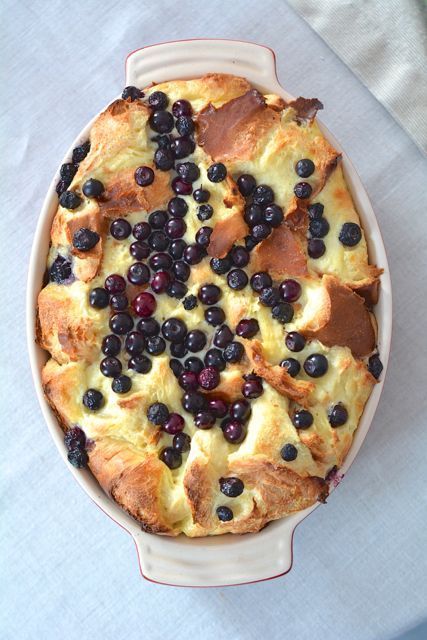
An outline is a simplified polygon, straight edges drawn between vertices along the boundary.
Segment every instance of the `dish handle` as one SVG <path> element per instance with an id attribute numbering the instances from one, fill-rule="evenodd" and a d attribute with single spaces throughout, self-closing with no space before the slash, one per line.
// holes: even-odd
<path id="1" fill-rule="evenodd" d="M 272 49 L 266 46 L 244 41 L 232 40 L 195 39 L 162 43 L 141 48 L 129 54 L 126 60 L 126 84 L 142 88 L 151 84 L 176 79 L 185 79 L 204 75 L 208 67 L 212 73 L 226 73 L 249 77 L 252 83 L 260 89 L 270 93 L 280 86 L 277 77 L 275 55 Z"/>

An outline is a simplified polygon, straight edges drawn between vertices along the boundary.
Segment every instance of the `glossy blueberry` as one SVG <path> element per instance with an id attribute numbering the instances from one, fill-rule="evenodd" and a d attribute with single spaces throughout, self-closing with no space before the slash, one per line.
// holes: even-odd
<path id="1" fill-rule="evenodd" d="M 182 237 L 185 233 L 187 228 L 185 221 L 181 218 L 172 218 L 166 223 L 165 230 L 166 234 L 169 238 L 174 239 L 178 239 Z"/>
<path id="2" fill-rule="evenodd" d="M 72 191 L 66 191 L 61 194 L 59 199 L 59 203 L 61 206 L 70 210 L 73 210 L 79 207 L 82 202 L 82 200 L 79 195 Z"/>
<path id="3" fill-rule="evenodd" d="M 180 387 L 186 391 L 195 391 L 199 388 L 198 378 L 198 374 L 192 371 L 183 370 L 180 375 L 178 381 Z"/>
<path id="4" fill-rule="evenodd" d="M 241 246 L 235 246 L 231 249 L 230 256 L 231 260 L 234 266 L 241 268 L 245 267 L 249 263 L 250 257 L 249 251 L 245 247 Z"/>
<path id="5" fill-rule="evenodd" d="M 138 261 L 146 259 L 150 255 L 151 249 L 147 243 L 138 241 L 132 243 L 129 248 L 130 255 Z"/>
<path id="6" fill-rule="evenodd" d="M 165 447 L 160 453 L 159 458 L 162 462 L 172 470 L 176 469 L 180 467 L 182 463 L 182 457 L 180 452 L 172 447 Z"/>
<path id="7" fill-rule="evenodd" d="M 185 410 L 194 415 L 205 409 L 206 405 L 206 400 L 204 396 L 200 393 L 196 391 L 191 391 L 184 394 L 182 398 L 182 405 Z"/>
<path id="8" fill-rule="evenodd" d="M 72 163 L 66 163 L 61 166 L 60 171 L 60 175 L 62 179 L 66 182 L 68 182 L 68 186 L 71 183 L 77 171 L 78 167 L 78 166 Z"/>
<path id="9" fill-rule="evenodd" d="M 272 307 L 276 306 L 280 301 L 280 294 L 278 288 L 270 286 L 262 289 L 259 296 L 259 300 L 261 304 L 265 306 Z"/>
<path id="10" fill-rule="evenodd" d="M 195 148 L 195 144 L 193 140 L 188 136 L 181 136 L 175 139 L 174 138 L 171 148 L 173 154 L 176 159 L 182 159 L 192 154 Z M 191 193 L 192 189 L 188 192 Z"/>
<path id="11" fill-rule="evenodd" d="M 154 171 L 150 167 L 146 166 L 139 166 L 135 171 L 134 175 L 135 181 L 139 186 L 144 187 L 148 186 L 152 184 L 154 180 Z"/>
<path id="12" fill-rule="evenodd" d="M 225 496 L 232 498 L 237 497 L 243 493 L 244 488 L 244 484 L 239 478 L 235 477 L 229 477 L 225 478 L 220 478 L 219 482 L 220 490 Z"/>
<path id="13" fill-rule="evenodd" d="M 246 435 L 246 431 L 242 423 L 238 420 L 227 420 L 223 428 L 223 436 L 229 443 L 234 444 L 239 444 L 245 439 Z"/>
<path id="14" fill-rule="evenodd" d="M 148 122 L 151 129 L 159 133 L 163 134 L 171 132 L 174 126 L 174 120 L 172 114 L 166 111 L 162 110 L 155 110 L 151 115 Z"/>
<path id="15" fill-rule="evenodd" d="M 251 414 L 251 408 L 250 404 L 247 400 L 241 399 L 233 402 L 230 407 L 230 414 L 231 418 L 244 422 L 248 420 Z"/>
<path id="16" fill-rule="evenodd" d="M 232 332 L 228 326 L 224 324 L 216 330 L 214 336 L 213 340 L 213 344 L 220 349 L 224 349 L 228 344 L 232 342 L 234 336 Z"/>
<path id="17" fill-rule="evenodd" d="M 200 171 L 198 167 L 195 163 L 191 162 L 185 162 L 183 163 L 178 163 L 176 166 L 176 170 L 181 179 L 185 181 L 191 183 L 196 181 L 200 176 Z"/>
<path id="18" fill-rule="evenodd" d="M 167 433 L 174 435 L 180 432 L 184 429 L 185 424 L 184 420 L 182 416 L 176 413 L 170 413 L 168 418 L 163 426 L 163 430 Z"/>
<path id="19" fill-rule="evenodd" d="M 175 126 L 180 136 L 190 136 L 194 131 L 194 123 L 191 117 L 187 116 L 179 116 L 176 121 Z"/>
<path id="20" fill-rule="evenodd" d="M 178 239 L 172 241 L 169 246 L 168 251 L 174 260 L 179 260 L 182 258 L 184 251 L 186 247 L 186 242 L 182 239 Z"/>
<path id="21" fill-rule="evenodd" d="M 128 299 L 126 295 L 122 293 L 117 293 L 119 294 L 114 294 L 110 299 L 110 305 L 112 310 L 117 311 L 124 311 L 127 309 L 129 302 L 128 304 Z"/>
<path id="22" fill-rule="evenodd" d="M 292 416 L 292 422 L 295 428 L 303 430 L 308 428 L 312 426 L 313 422 L 313 415 L 309 411 L 304 409 L 301 409 L 294 412 Z"/>
<path id="23" fill-rule="evenodd" d="M 375 379 L 379 379 L 380 376 L 383 370 L 383 365 L 380 359 L 379 354 L 373 354 L 373 355 L 369 357 L 368 366 L 368 370 Z"/>
<path id="24" fill-rule="evenodd" d="M 77 147 L 73 149 L 72 156 L 72 163 L 77 164 L 81 162 L 85 159 L 88 154 L 90 150 L 90 141 L 88 140 Z"/>
<path id="25" fill-rule="evenodd" d="M 190 371 L 199 374 L 201 370 L 202 370 L 204 366 L 203 361 L 199 358 L 195 356 L 191 356 L 185 360 L 184 365 L 186 371 Z"/>
<path id="26" fill-rule="evenodd" d="M 270 205 L 274 202 L 274 193 L 272 189 L 267 185 L 262 184 L 255 188 L 253 195 L 253 202 L 263 207 Z"/>
<path id="27" fill-rule="evenodd" d="M 120 335 L 124 335 L 133 329 L 133 320 L 131 316 L 127 313 L 123 312 L 119 312 L 110 317 L 109 324 L 111 331 L 115 334 Z"/>
<path id="28" fill-rule="evenodd" d="M 186 346 L 189 351 L 194 353 L 200 351 L 205 347 L 206 343 L 206 335 L 203 331 L 195 329 L 189 332 L 186 337 L 185 342 Z"/>
<path id="29" fill-rule="evenodd" d="M 162 324 L 162 334 L 167 341 L 178 343 L 183 341 L 187 333 L 187 327 L 185 323 L 181 320 L 177 318 L 169 318 Z"/>
<path id="30" fill-rule="evenodd" d="M 176 196 L 170 200 L 169 199 L 168 206 L 168 210 L 169 214 L 173 217 L 179 217 L 181 218 L 185 216 L 188 211 L 188 206 L 185 200 Z"/>
<path id="31" fill-rule="evenodd" d="M 108 356 L 117 356 L 121 349 L 121 342 L 119 338 L 115 334 L 111 334 L 104 337 L 102 343 L 101 349 L 104 354 Z"/>
<path id="32" fill-rule="evenodd" d="M 255 292 L 260 293 L 263 289 L 272 287 L 272 280 L 270 276 L 267 272 L 258 272 L 253 274 L 250 280 L 250 286 Z"/>
<path id="33" fill-rule="evenodd" d="M 141 285 L 145 284 L 149 281 L 150 277 L 150 271 L 145 264 L 140 262 L 136 262 L 131 265 L 128 270 L 127 277 L 130 282 L 135 285 Z"/>
<path id="34" fill-rule="evenodd" d="M 284 461 L 289 462 L 295 460 L 298 454 L 298 450 L 297 449 L 293 444 L 289 443 L 284 445 L 280 452 L 281 456 Z"/>
<path id="35" fill-rule="evenodd" d="M 140 241 L 145 240 L 148 238 L 151 232 L 151 228 L 148 222 L 143 221 L 143 222 L 136 223 L 133 228 L 132 232 L 135 238 Z"/>
<path id="36" fill-rule="evenodd" d="M 210 429 L 214 426 L 216 418 L 213 413 L 205 410 L 197 413 L 194 417 L 194 422 L 196 427 L 200 429 Z"/>
<path id="37" fill-rule="evenodd" d="M 179 99 L 173 103 L 172 108 L 172 112 L 175 118 L 182 116 L 191 116 L 193 111 L 192 107 L 190 102 L 184 99 Z"/>
<path id="38" fill-rule="evenodd" d="M 326 357 L 322 354 L 315 353 L 307 357 L 303 365 L 305 371 L 308 376 L 312 377 L 317 378 L 325 375 L 328 369 L 328 361 Z"/>
<path id="39" fill-rule="evenodd" d="M 224 323 L 225 319 L 225 314 L 223 310 L 219 307 L 213 306 L 205 310 L 204 315 L 205 319 L 207 323 L 213 326 L 218 326 Z"/>
<path id="40" fill-rule="evenodd" d="M 204 226 L 199 229 L 198 230 L 195 237 L 196 243 L 202 247 L 207 248 L 209 245 L 210 241 L 210 237 L 212 233 L 213 229 L 212 228 L 207 226 Z"/>
<path id="41" fill-rule="evenodd" d="M 315 170 L 315 166 L 312 160 L 308 159 L 301 159 L 296 163 L 295 167 L 295 171 L 299 177 L 303 178 L 307 178 L 311 176 Z"/>
<path id="42" fill-rule="evenodd" d="M 155 167 L 161 171 L 167 171 L 171 170 L 174 165 L 174 156 L 170 148 L 160 148 L 155 151 L 154 158 Z"/>
<path id="43" fill-rule="evenodd" d="M 173 263 L 172 270 L 173 273 L 177 279 L 183 282 L 187 281 L 190 275 L 191 271 L 190 267 L 183 261 L 177 261 Z"/>
<path id="44" fill-rule="evenodd" d="M 310 219 L 315 220 L 316 220 L 320 219 L 323 215 L 324 209 L 324 205 L 320 203 L 313 203 L 308 206 L 308 214 Z"/>
<path id="45" fill-rule="evenodd" d="M 169 365 L 175 377 L 178 378 L 180 374 L 181 374 L 183 370 L 183 366 L 181 362 L 177 359 L 173 358 L 169 360 Z"/>
<path id="46" fill-rule="evenodd" d="M 292 377 L 295 378 L 298 374 L 300 372 L 301 366 L 299 362 L 295 359 L 291 357 L 285 359 L 280 362 L 280 366 L 286 369 L 287 373 Z"/>
<path id="47" fill-rule="evenodd" d="M 221 506 L 217 507 L 216 512 L 217 516 L 220 521 L 225 522 L 233 520 L 233 513 L 231 509 L 225 506 Z"/>
<path id="48" fill-rule="evenodd" d="M 339 403 L 333 406 L 328 415 L 329 422 L 331 427 L 335 428 L 343 425 L 347 422 L 348 418 L 348 413 L 346 407 L 341 403 Z"/>
<path id="49" fill-rule="evenodd" d="M 148 218 L 148 221 L 152 229 L 163 229 L 165 225 L 168 220 L 168 215 L 167 211 L 161 210 L 156 210 L 151 213 Z"/>
<path id="50" fill-rule="evenodd" d="M 172 181 L 172 189 L 176 194 L 181 195 L 190 195 L 192 192 L 192 188 L 191 184 L 184 181 L 178 177 L 175 177 Z"/>
<path id="51" fill-rule="evenodd" d="M 280 284 L 279 289 L 280 295 L 282 300 L 289 303 L 298 300 L 301 294 L 301 285 L 296 281 L 292 279 L 286 279 Z"/>
<path id="52" fill-rule="evenodd" d="M 151 336 L 158 335 L 160 330 L 160 326 L 156 319 L 150 317 L 146 317 L 148 318 L 143 318 L 139 320 L 137 325 L 137 329 L 147 337 Z"/>
<path id="53" fill-rule="evenodd" d="M 252 251 L 254 248 L 258 243 L 256 239 L 252 236 L 251 235 L 247 235 L 244 240 L 245 242 L 245 247 L 246 247 L 248 251 Z"/>
<path id="54" fill-rule="evenodd" d="M 214 414 L 216 418 L 224 418 L 227 414 L 228 410 L 228 406 L 226 402 L 219 398 L 213 398 L 211 397 L 208 401 L 207 406 L 209 411 Z"/>
<path id="55" fill-rule="evenodd" d="M 125 291 L 126 287 L 126 283 L 125 279 L 121 276 L 117 274 L 110 274 L 105 280 L 104 286 L 107 291 L 111 294 L 121 293 Z"/>
<path id="56" fill-rule="evenodd" d="M 360 241 L 362 237 L 361 228 L 355 223 L 351 222 L 347 222 L 343 224 L 343 225 L 339 234 L 339 239 L 341 243 L 345 246 L 350 247 L 357 245 Z"/>
<path id="57" fill-rule="evenodd" d="M 263 387 L 261 378 L 257 377 L 256 375 L 245 380 L 242 387 L 242 395 L 246 398 L 253 399 L 259 397 L 263 392 Z"/>
<path id="58" fill-rule="evenodd" d="M 197 212 L 197 218 L 202 222 L 203 222 L 211 218 L 213 214 L 213 209 L 211 205 L 207 204 L 202 204 L 198 207 Z"/>
<path id="59" fill-rule="evenodd" d="M 173 439 L 173 448 L 180 453 L 183 453 L 189 451 L 191 447 L 191 437 L 187 434 L 182 432 L 176 434 Z"/>
<path id="60" fill-rule="evenodd" d="M 285 339 L 285 343 L 288 349 L 293 352 L 298 352 L 304 349 L 306 343 L 305 339 L 301 333 L 294 331 L 288 333 Z"/>
<path id="61" fill-rule="evenodd" d="M 185 310 L 189 311 L 192 310 L 198 306 L 198 302 L 196 296 L 192 295 L 188 295 L 183 301 L 183 305 Z M 187 266 L 188 268 L 188 265 L 184 265 Z"/>
<path id="62" fill-rule="evenodd" d="M 147 352 L 151 355 L 157 356 L 162 354 L 166 348 L 166 344 L 164 340 L 159 336 L 155 336 L 147 338 L 146 346 Z"/>
<path id="63" fill-rule="evenodd" d="M 253 338 L 259 331 L 259 325 L 258 321 L 254 318 L 250 318 L 248 319 L 244 319 L 240 320 L 236 327 L 236 334 L 241 337 L 248 339 Z"/>
<path id="64" fill-rule="evenodd" d="M 263 216 L 265 222 L 269 225 L 274 228 L 278 227 L 283 221 L 284 217 L 283 211 L 281 207 L 274 203 L 267 206 L 264 210 Z"/>
<path id="65" fill-rule="evenodd" d="M 227 169 L 223 163 L 215 163 L 208 168 L 207 172 L 207 176 L 210 182 L 217 183 L 222 181 L 226 178 L 227 174 Z"/>
<path id="66" fill-rule="evenodd" d="M 326 218 L 323 217 L 319 219 L 310 220 L 309 227 L 309 232 L 313 238 L 321 238 L 325 237 L 328 233 L 330 228 L 329 224 Z"/>
<path id="67" fill-rule="evenodd" d="M 232 265 L 231 258 L 227 256 L 224 258 L 212 258 L 210 261 L 210 266 L 212 270 L 218 275 L 222 275 L 226 273 L 231 269 Z"/>
<path id="68" fill-rule="evenodd" d="M 281 324 L 285 324 L 292 321 L 294 314 L 294 310 L 291 304 L 285 302 L 281 302 L 272 308 L 272 315 L 273 319 L 278 320 Z"/>
<path id="69" fill-rule="evenodd" d="M 128 99 L 132 102 L 135 100 L 139 99 L 144 97 L 144 93 L 138 88 L 134 86 L 129 86 L 125 87 L 122 93 L 122 99 L 124 100 L 128 100 Z"/>
<path id="70" fill-rule="evenodd" d="M 102 182 L 98 180 L 94 179 L 88 179 L 83 185 L 82 190 L 84 195 L 89 198 L 94 198 L 98 197 L 102 194 L 104 190 L 104 186 Z"/>
<path id="71" fill-rule="evenodd" d="M 312 192 L 312 188 L 310 184 L 306 182 L 299 182 L 301 183 L 297 183 L 294 187 L 294 193 L 297 198 L 302 199 L 306 199 L 310 197 Z"/>
<path id="72" fill-rule="evenodd" d="M 82 400 L 85 407 L 92 411 L 99 410 L 104 404 L 104 399 L 103 395 L 100 391 L 91 388 L 86 391 L 83 396 Z"/>
<path id="73" fill-rule="evenodd" d="M 169 411 L 166 405 L 160 402 L 157 402 L 152 404 L 148 407 L 147 414 L 148 419 L 151 423 L 159 426 L 163 426 L 169 417 Z"/>
<path id="74" fill-rule="evenodd" d="M 255 226 L 264 222 L 264 219 L 262 207 L 259 205 L 253 203 L 246 206 L 244 214 L 244 219 L 247 224 L 251 229 Z"/>
<path id="75" fill-rule="evenodd" d="M 168 248 L 170 240 L 166 235 L 163 230 L 156 230 L 151 233 L 148 239 L 148 243 L 151 248 L 156 251 L 164 251 Z"/>
<path id="76" fill-rule="evenodd" d="M 112 389 L 115 393 L 122 394 L 127 393 L 131 389 L 132 383 L 131 379 L 125 375 L 121 375 L 113 379 L 112 384 Z"/>
<path id="77" fill-rule="evenodd" d="M 200 301 L 204 304 L 209 306 L 214 305 L 220 300 L 222 294 L 221 290 L 217 285 L 211 284 L 205 284 L 200 287 L 198 293 L 198 297 Z"/>
<path id="78" fill-rule="evenodd" d="M 186 355 L 187 355 L 188 351 L 186 348 L 184 343 L 171 343 L 170 346 L 170 351 L 171 355 L 177 358 L 182 358 Z"/>
<path id="79" fill-rule="evenodd" d="M 144 336 L 141 332 L 137 331 L 133 331 L 128 333 L 125 340 L 125 348 L 127 352 L 131 355 L 140 355 L 144 351 L 145 347 L 145 340 Z"/>
<path id="80" fill-rule="evenodd" d="M 110 233 L 115 239 L 119 240 L 123 240 L 130 236 L 132 229 L 130 223 L 126 220 L 122 218 L 118 218 L 111 223 L 110 228 Z"/>
<path id="81" fill-rule="evenodd" d="M 185 297 L 188 291 L 188 287 L 182 282 L 176 280 L 170 284 L 166 292 L 167 292 L 168 296 L 173 297 L 171 298 L 181 299 Z"/>
<path id="82" fill-rule="evenodd" d="M 228 273 L 227 278 L 227 282 L 229 287 L 234 290 L 242 290 L 247 286 L 248 282 L 248 277 L 246 273 L 241 269 L 233 269 Z"/>
<path id="83" fill-rule="evenodd" d="M 220 372 L 224 370 L 226 366 L 226 363 L 223 357 L 221 350 L 213 348 L 206 352 L 204 360 L 206 367 L 214 367 Z"/>
<path id="84" fill-rule="evenodd" d="M 67 181 L 63 179 L 60 179 L 56 185 L 55 189 L 58 196 L 58 198 L 67 190 L 70 185 L 71 181 Z"/>
<path id="85" fill-rule="evenodd" d="M 141 355 L 136 355 L 131 357 L 128 362 L 128 368 L 134 370 L 138 373 L 145 374 L 149 373 L 152 367 L 152 363 L 150 359 L 144 355 L 140 354 Z"/>
<path id="86" fill-rule="evenodd" d="M 160 91 L 154 91 L 148 98 L 148 103 L 150 107 L 154 110 L 165 110 L 168 105 L 169 100 L 167 96 L 164 92 Z"/>
<path id="87" fill-rule="evenodd" d="M 98 287 L 90 291 L 89 297 L 89 303 L 92 308 L 102 309 L 107 307 L 109 303 L 109 294 L 104 288 Z"/>
<path id="88" fill-rule="evenodd" d="M 236 363 L 240 362 L 245 352 L 244 346 L 239 342 L 233 341 L 226 346 L 223 352 L 223 356 L 226 362 L 231 363 Z"/>
<path id="89" fill-rule="evenodd" d="M 149 264 L 152 270 L 156 272 L 159 271 L 165 271 L 169 270 L 172 266 L 173 261 L 171 256 L 169 254 L 162 252 L 151 255 L 149 260 Z"/>
<path id="90" fill-rule="evenodd" d="M 147 292 L 142 292 L 132 301 L 132 306 L 136 314 L 137 315 L 142 318 L 147 318 L 151 316 L 155 312 L 157 305 L 156 299 L 151 293 Z"/>
<path id="91" fill-rule="evenodd" d="M 310 258 L 317 259 L 321 257 L 325 253 L 326 249 L 324 242 L 318 238 L 313 238 L 308 241 L 308 254 Z"/>
<path id="92" fill-rule="evenodd" d="M 256 186 L 256 181 L 254 177 L 249 174 L 242 174 L 237 180 L 237 185 L 241 195 L 245 197 L 249 197 L 253 192 Z"/>
<path id="93" fill-rule="evenodd" d="M 258 242 L 259 242 L 265 239 L 269 236 L 271 232 L 271 228 L 268 224 L 263 222 L 264 223 L 257 224 L 253 227 L 252 232 L 252 237 Z"/>
<path id="94" fill-rule="evenodd" d="M 186 263 L 190 265 L 194 265 L 200 263 L 203 258 L 204 254 L 203 248 L 196 244 L 191 244 L 186 247 L 183 254 L 183 258 Z"/>
<path id="95" fill-rule="evenodd" d="M 196 202 L 200 204 L 208 202 L 208 201 L 210 197 L 210 192 L 207 190 L 200 187 L 193 192 L 193 197 Z"/>

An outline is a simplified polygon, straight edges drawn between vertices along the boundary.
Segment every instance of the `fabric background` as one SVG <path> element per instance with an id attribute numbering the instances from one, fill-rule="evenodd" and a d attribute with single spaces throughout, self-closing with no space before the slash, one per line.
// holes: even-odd
<path id="1" fill-rule="evenodd" d="M 3 602 L 0 635 L 4 640 L 84 640 L 183 639 L 232 640 L 289 638 L 319 640 L 340 637 L 349 640 L 389 639 L 427 619 L 426 549 L 427 501 L 425 475 L 427 446 L 426 339 L 426 161 L 411 139 L 348 68 L 288 5 L 276 1 L 190 2 L 92 0 L 84 2 L 2 0 L 0 22 L 2 26 L 1 177 L 0 311 L 1 315 L 1 545 L 0 590 Z M 132 538 L 99 511 L 73 480 L 56 451 L 38 407 L 29 370 L 25 340 L 24 299 L 31 242 L 45 191 L 66 147 L 88 120 L 123 88 L 125 55 L 131 50 L 154 42 L 200 36 L 239 38 L 266 43 L 276 51 L 279 79 L 293 94 L 319 97 L 326 106 L 321 118 L 336 135 L 352 159 L 372 199 L 388 252 L 394 291 L 394 333 L 391 361 L 385 388 L 372 428 L 352 469 L 333 496 L 298 527 L 294 541 L 294 568 L 284 579 L 228 589 L 185 589 L 164 587 L 145 582 L 139 574 Z"/>

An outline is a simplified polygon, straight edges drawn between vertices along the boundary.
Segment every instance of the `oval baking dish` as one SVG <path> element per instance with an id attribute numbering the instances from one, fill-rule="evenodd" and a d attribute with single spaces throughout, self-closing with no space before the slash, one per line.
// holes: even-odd
<path id="1" fill-rule="evenodd" d="M 282 575 L 289 571 L 292 565 L 292 539 L 295 528 L 317 505 L 271 523 L 263 530 L 255 534 L 189 538 L 182 535 L 176 538 L 151 535 L 142 531 L 139 524 L 117 506 L 102 490 L 88 469 L 80 470 L 67 466 L 86 492 L 102 510 L 133 536 L 137 548 L 141 572 L 144 577 L 153 581 L 176 586 L 223 586 L 263 580 Z M 210 72 L 227 73 L 245 77 L 263 93 L 274 93 L 288 100 L 294 99 L 280 85 L 277 78 L 274 52 L 267 47 L 242 41 L 208 39 L 170 42 L 139 49 L 129 55 L 126 61 L 126 84 L 141 87 L 174 79 L 183 79 L 200 76 Z M 372 421 L 382 389 L 390 350 L 392 307 L 391 285 L 386 255 L 380 231 L 368 197 L 352 164 L 333 136 L 319 123 L 321 129 L 327 139 L 342 155 L 342 164 L 346 180 L 362 222 L 368 244 L 370 261 L 384 270 L 381 280 L 381 293 L 376 309 L 378 328 L 378 345 L 384 369 L 380 382 L 375 386 L 369 398 L 345 462 L 332 483 L 336 486 L 349 468 L 361 446 Z M 35 343 L 36 302 L 42 283 L 49 243 L 49 232 L 57 204 L 55 187 L 59 174 L 59 168 L 46 195 L 37 226 L 30 261 L 27 292 L 27 333 L 31 367 L 39 401 L 51 434 L 64 460 L 67 458 L 63 440 L 63 433 L 44 396 L 41 381 L 41 369 L 48 355 Z M 71 150 L 87 139 L 93 119 L 74 141 L 65 157 L 64 162 L 70 157 Z"/>

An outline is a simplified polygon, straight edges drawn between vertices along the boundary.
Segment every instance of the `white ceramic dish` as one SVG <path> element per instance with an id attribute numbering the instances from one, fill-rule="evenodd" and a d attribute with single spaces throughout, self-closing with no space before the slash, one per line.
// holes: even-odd
<path id="1" fill-rule="evenodd" d="M 144 533 L 136 522 L 116 505 L 102 490 L 89 470 L 77 470 L 67 463 L 68 468 L 85 491 L 102 510 L 133 536 L 137 548 L 141 572 L 144 577 L 155 582 L 179 586 L 223 586 L 263 580 L 283 575 L 292 567 L 292 539 L 295 528 L 317 505 L 271 524 L 259 533 L 240 536 L 227 535 L 208 538 L 190 539 L 183 536 L 170 538 Z M 243 41 L 205 39 L 170 42 L 138 49 L 127 57 L 125 85 L 146 86 L 153 82 L 196 77 L 209 72 L 231 73 L 245 77 L 262 92 L 275 93 L 287 99 L 293 98 L 280 85 L 277 78 L 274 52 L 267 47 Z M 371 261 L 385 270 L 381 280 L 381 294 L 376 310 L 379 333 L 379 349 L 384 368 L 380 383 L 376 385 L 367 403 L 350 451 L 335 483 L 337 485 L 349 468 L 361 446 L 372 421 L 382 390 L 390 349 L 392 314 L 392 298 L 388 264 L 380 231 L 368 197 L 352 164 L 333 136 L 321 125 L 322 130 L 332 145 L 343 153 L 342 161 L 347 181 L 358 210 L 367 237 Z M 42 284 L 49 242 L 50 227 L 57 205 L 55 185 L 59 177 L 59 167 L 45 198 L 38 222 L 33 244 L 29 270 L 27 294 L 27 335 L 32 372 L 40 405 L 48 427 L 62 457 L 66 462 L 66 452 L 63 442 L 63 433 L 43 394 L 40 371 L 48 355 L 35 344 L 35 312 L 37 296 Z M 88 138 L 93 119 L 74 141 L 62 162 L 68 161 L 73 148 Z"/>

